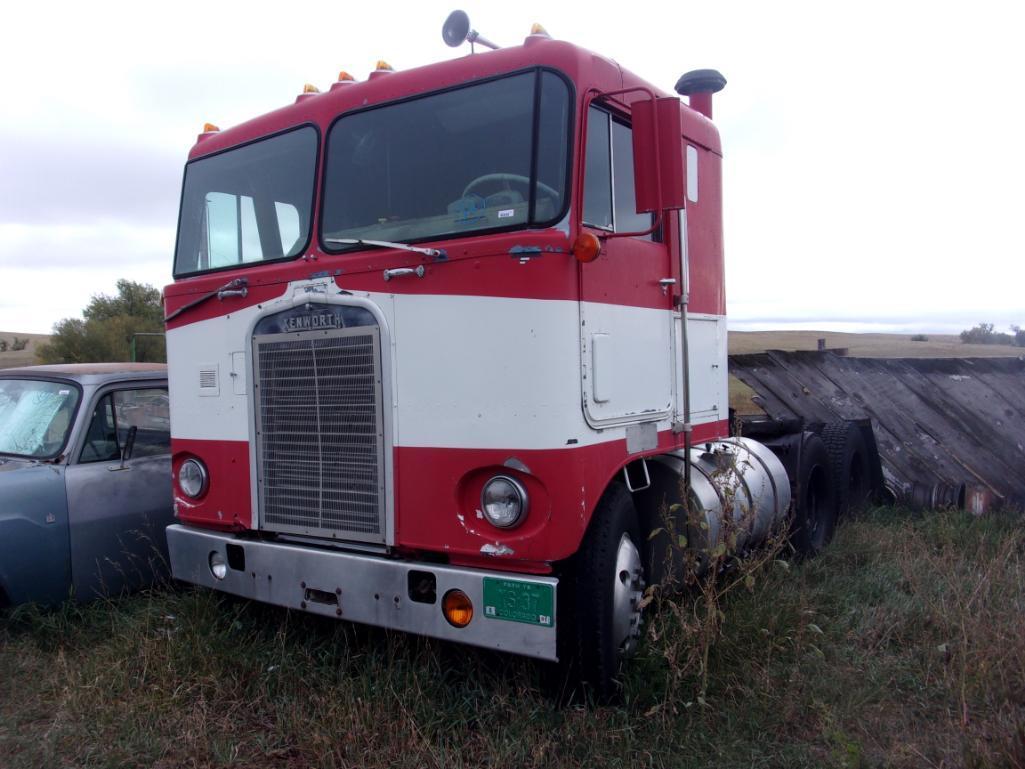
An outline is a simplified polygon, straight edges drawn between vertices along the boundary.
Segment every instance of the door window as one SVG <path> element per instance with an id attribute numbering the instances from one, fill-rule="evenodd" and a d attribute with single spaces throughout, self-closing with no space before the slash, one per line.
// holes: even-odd
<path id="1" fill-rule="evenodd" d="M 618 232 L 640 232 L 652 226 L 652 213 L 637 213 L 633 158 L 632 129 L 603 109 L 591 106 L 588 113 L 584 195 L 584 223 L 592 227 Z M 652 240 L 650 233 L 644 239 Z"/>
<path id="2" fill-rule="evenodd" d="M 135 458 L 168 454 L 170 449 L 168 395 L 166 390 L 159 388 L 147 388 L 135 390 L 119 390 L 104 395 L 97 404 L 90 420 L 80 458 L 81 463 L 112 461 L 120 460 L 130 432 L 135 427 L 135 439 L 131 456 Z"/>

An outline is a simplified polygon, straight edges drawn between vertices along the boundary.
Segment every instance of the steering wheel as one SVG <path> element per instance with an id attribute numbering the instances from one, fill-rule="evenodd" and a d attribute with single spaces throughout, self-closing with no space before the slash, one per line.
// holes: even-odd
<path id="1" fill-rule="evenodd" d="M 529 177 L 517 174 L 507 173 L 493 173 L 480 176 L 471 181 L 465 188 L 462 194 L 466 197 L 478 187 L 488 184 L 504 184 L 507 189 L 510 183 L 514 183 L 523 187 L 523 191 L 529 194 L 530 181 Z M 538 180 L 537 189 L 557 202 L 561 196 L 558 191 Z"/>

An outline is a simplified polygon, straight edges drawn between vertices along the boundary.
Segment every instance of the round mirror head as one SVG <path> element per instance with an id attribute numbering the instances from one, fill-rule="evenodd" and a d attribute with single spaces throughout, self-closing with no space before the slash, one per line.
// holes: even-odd
<path id="1" fill-rule="evenodd" d="M 442 33 L 444 42 L 451 47 L 457 47 L 464 43 L 470 31 L 470 24 L 468 14 L 461 10 L 455 10 L 448 17 L 444 23 Z"/>

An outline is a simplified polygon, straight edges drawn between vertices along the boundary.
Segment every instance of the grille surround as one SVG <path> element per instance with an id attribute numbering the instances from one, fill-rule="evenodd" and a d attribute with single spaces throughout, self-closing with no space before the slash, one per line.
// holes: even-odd
<path id="1" fill-rule="evenodd" d="M 257 335 L 253 337 L 257 485 L 260 528 L 270 531 L 383 544 L 386 538 L 385 452 L 380 330 L 375 326 L 353 327 Z"/>

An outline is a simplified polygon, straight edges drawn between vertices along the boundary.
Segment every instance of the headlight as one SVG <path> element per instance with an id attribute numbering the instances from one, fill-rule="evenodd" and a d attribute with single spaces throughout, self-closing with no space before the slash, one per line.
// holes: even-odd
<path id="1" fill-rule="evenodd" d="M 223 580 L 227 572 L 227 564 L 223 555 L 217 551 L 212 551 L 209 556 L 209 567 L 214 577 L 219 580 Z"/>
<path id="2" fill-rule="evenodd" d="M 517 480 L 508 476 L 496 476 L 488 481 L 483 488 L 481 498 L 482 511 L 489 522 L 493 525 L 500 528 L 508 528 L 518 525 L 526 515 L 529 507 L 528 495 L 524 486 Z"/>
<path id="3" fill-rule="evenodd" d="M 178 473 L 178 482 L 181 489 L 186 495 L 192 498 L 198 498 L 205 492 L 208 484 L 208 473 L 203 463 L 196 459 L 187 459 L 180 467 Z"/>

